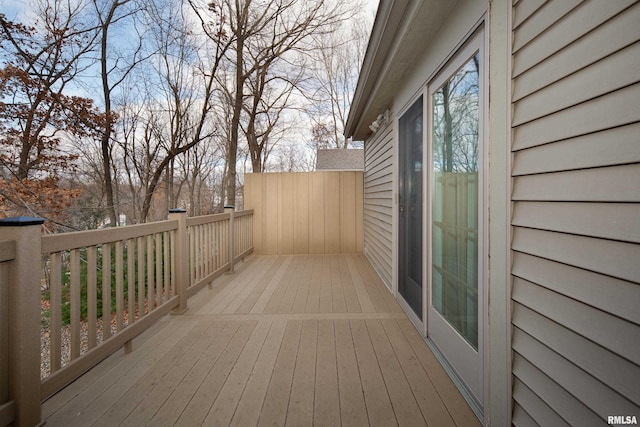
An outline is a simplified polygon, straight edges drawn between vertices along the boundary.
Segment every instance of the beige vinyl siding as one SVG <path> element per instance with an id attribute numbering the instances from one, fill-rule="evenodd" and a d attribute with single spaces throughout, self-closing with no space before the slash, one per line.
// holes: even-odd
<path id="1" fill-rule="evenodd" d="M 513 284 L 513 425 L 606 425 L 607 415 L 640 415 L 640 339 L 640 142 L 640 4 L 636 1 L 592 1 L 554 0 L 513 2 L 512 166 Z"/>
<path id="2" fill-rule="evenodd" d="M 393 210 L 393 126 L 389 125 L 378 130 L 365 144 L 364 202 L 364 253 L 378 273 L 387 287 L 392 289 L 392 234 L 393 224 L 392 220 Z"/>

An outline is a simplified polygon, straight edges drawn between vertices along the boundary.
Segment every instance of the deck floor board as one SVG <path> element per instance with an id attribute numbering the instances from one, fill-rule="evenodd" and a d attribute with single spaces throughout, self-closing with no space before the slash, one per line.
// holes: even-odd
<path id="1" fill-rule="evenodd" d="M 264 345 L 259 355 L 250 377 L 237 406 L 231 424 L 238 427 L 256 425 L 260 416 L 267 389 L 269 385 L 275 366 L 276 360 L 281 347 L 287 322 L 282 319 L 278 319 L 273 322 L 271 329 Z"/>
<path id="2" fill-rule="evenodd" d="M 182 414 L 192 397 L 198 390 L 203 381 L 237 331 L 240 325 L 240 322 L 227 322 L 221 332 L 215 336 L 212 342 L 187 374 L 173 390 L 171 394 L 156 413 L 149 424 L 152 425 L 173 425 Z"/>
<path id="3" fill-rule="evenodd" d="M 174 425 L 289 425 L 293 426 L 430 425 L 434 426 L 479 425 L 478 420 L 417 332 L 362 254 L 339 255 L 254 256 L 236 266 L 236 274 L 222 276 L 190 299 L 188 313 L 164 317 L 158 324 L 133 341 L 133 353 L 113 355 L 43 404 L 43 415 L 48 426 L 91 425 L 157 426 Z"/>

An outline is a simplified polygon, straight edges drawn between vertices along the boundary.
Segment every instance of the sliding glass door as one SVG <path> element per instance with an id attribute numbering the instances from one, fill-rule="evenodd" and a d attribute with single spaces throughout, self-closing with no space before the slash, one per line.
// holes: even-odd
<path id="1" fill-rule="evenodd" d="M 429 86 L 429 115 L 430 119 L 429 150 L 431 184 L 430 189 L 430 230 L 428 335 L 477 399 L 481 403 L 481 356 L 482 252 L 482 155 L 483 149 L 482 126 L 482 82 L 480 36 L 476 36 L 452 60 Z"/>

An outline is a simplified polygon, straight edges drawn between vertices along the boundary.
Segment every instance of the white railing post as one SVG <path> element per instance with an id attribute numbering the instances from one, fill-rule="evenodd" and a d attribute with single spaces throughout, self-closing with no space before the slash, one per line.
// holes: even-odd
<path id="1" fill-rule="evenodd" d="M 171 312 L 175 314 L 181 314 L 187 311 L 188 307 L 187 300 L 188 296 L 187 291 L 189 284 L 189 266 L 190 262 L 189 257 L 188 236 L 187 223 L 186 225 L 187 215 L 186 210 L 180 209 L 171 209 L 169 212 L 169 219 L 178 221 L 178 227 L 176 231 L 175 251 L 176 281 L 176 292 L 179 297 L 179 305 Z"/>
<path id="2" fill-rule="evenodd" d="M 235 207 L 228 205 L 224 207 L 225 212 L 230 214 L 229 225 L 229 241 L 230 265 L 229 271 L 226 273 L 230 274 L 234 273 L 235 243 L 234 214 Z"/>
<path id="3" fill-rule="evenodd" d="M 41 242 L 41 226 L 45 220 L 39 218 L 23 217 L 14 217 L 0 220 L 3 239 L 15 241 L 15 259 L 10 262 L 8 302 L 11 326 L 9 332 L 9 398 L 16 403 L 15 423 L 18 426 L 34 426 L 41 422 L 40 360 L 41 278 L 42 265 Z"/>

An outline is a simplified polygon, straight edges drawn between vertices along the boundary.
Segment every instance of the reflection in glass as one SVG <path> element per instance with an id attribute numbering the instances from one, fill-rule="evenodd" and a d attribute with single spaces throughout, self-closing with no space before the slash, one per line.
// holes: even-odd
<path id="1" fill-rule="evenodd" d="M 432 99 L 433 110 L 432 157 L 434 173 L 432 215 L 432 249 L 433 253 L 432 268 L 433 291 L 432 299 L 434 308 L 477 350 L 478 346 L 478 153 L 479 111 L 479 57 L 477 53 L 435 92 Z"/>

